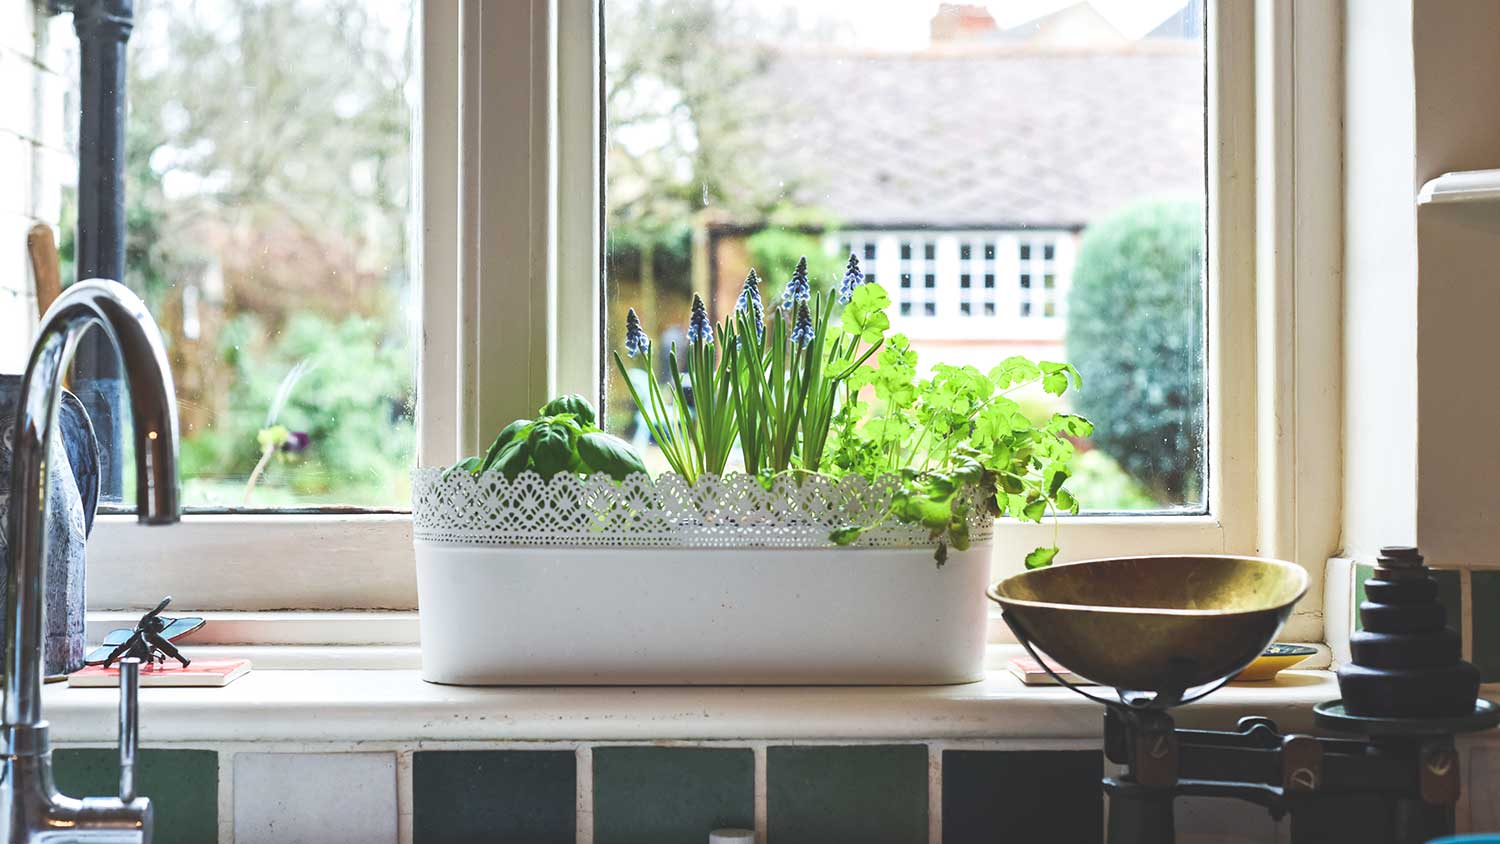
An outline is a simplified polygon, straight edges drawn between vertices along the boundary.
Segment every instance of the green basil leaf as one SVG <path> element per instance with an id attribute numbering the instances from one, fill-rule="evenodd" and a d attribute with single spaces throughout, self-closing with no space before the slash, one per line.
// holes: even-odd
<path id="1" fill-rule="evenodd" d="M 453 474 L 460 471 L 476 474 L 483 463 L 483 458 L 478 456 L 472 456 L 454 464 L 446 469 L 442 474 L 442 478 L 445 482 Z"/>
<path id="2" fill-rule="evenodd" d="M 567 470 L 571 464 L 574 456 L 573 437 L 568 429 L 561 424 L 539 423 L 533 431 L 528 441 L 531 447 L 532 466 L 543 479 L 550 479 L 558 473 Z"/>
<path id="3" fill-rule="evenodd" d="M 555 398 L 543 406 L 538 412 L 538 416 L 552 416 L 565 413 L 572 414 L 580 425 L 584 427 L 594 426 L 597 421 L 597 415 L 594 407 L 584 396 L 576 394 L 570 394 Z"/>
<path id="4" fill-rule="evenodd" d="M 532 449 L 530 438 L 512 440 L 501 449 L 494 462 L 493 467 L 497 469 L 509 480 L 514 480 L 527 466 L 530 460 Z"/>
<path id="5" fill-rule="evenodd" d="M 584 433 L 577 441 L 577 453 L 590 472 L 604 472 L 617 481 L 623 481 L 632 473 L 646 473 L 646 468 L 640 454 L 627 442 L 615 436 L 601 432 Z"/>
<path id="6" fill-rule="evenodd" d="M 517 419 L 502 429 L 488 449 L 480 465 L 470 470 L 472 474 L 477 475 L 494 467 L 500 459 L 500 455 L 505 448 L 518 439 L 523 439 L 529 435 L 533 421 L 525 419 Z"/>

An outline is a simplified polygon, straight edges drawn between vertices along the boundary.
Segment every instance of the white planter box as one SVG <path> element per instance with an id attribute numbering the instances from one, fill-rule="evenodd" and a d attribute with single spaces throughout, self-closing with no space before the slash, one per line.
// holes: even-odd
<path id="1" fill-rule="evenodd" d="M 927 684 L 971 682 L 982 678 L 987 616 L 988 541 L 951 554 L 943 568 L 935 567 L 931 549 L 643 549 L 467 547 L 418 541 L 416 549 L 424 678 L 433 682 L 470 685 L 517 684 Z"/>
<path id="2" fill-rule="evenodd" d="M 943 567 L 934 562 L 935 544 L 919 533 L 872 536 L 878 547 L 827 547 L 827 523 L 789 525 L 787 510 L 777 511 L 775 526 L 745 527 L 765 505 L 724 507 L 721 499 L 711 540 L 704 540 L 704 524 L 687 525 L 674 540 L 657 524 L 648 543 L 635 528 L 613 537 L 586 532 L 601 522 L 598 495 L 616 495 L 599 479 L 574 483 L 577 514 L 550 489 L 517 491 L 498 478 L 459 490 L 420 471 L 414 478 L 414 512 L 424 678 L 431 682 L 470 685 L 662 684 L 934 684 L 971 682 L 983 678 L 990 543 L 986 534 L 964 552 L 950 551 Z M 546 522 L 546 531 L 526 545 L 517 518 Z M 755 535 L 765 535 L 782 547 L 748 547 Z M 682 523 L 682 513 L 671 509 L 667 523 Z M 709 541 L 718 547 L 673 547 Z M 834 523 L 837 513 L 818 517 Z"/>

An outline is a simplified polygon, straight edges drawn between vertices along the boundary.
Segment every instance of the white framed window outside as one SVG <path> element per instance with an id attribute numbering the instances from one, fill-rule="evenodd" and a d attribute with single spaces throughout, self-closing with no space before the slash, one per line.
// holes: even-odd
<path id="1" fill-rule="evenodd" d="M 418 39 L 421 61 L 418 208 L 422 223 L 414 247 L 420 268 L 422 324 L 417 382 L 418 460 L 441 464 L 475 450 L 506 421 L 531 412 L 551 392 L 599 393 L 604 375 L 599 339 L 609 313 L 604 187 L 609 141 L 601 141 L 607 107 L 608 3 L 537 0 L 499 4 L 433 2 L 422 3 Z M 1255 237 L 1268 235 L 1255 226 L 1254 127 L 1282 103 L 1255 98 L 1276 80 L 1256 80 L 1253 44 L 1272 42 L 1292 25 L 1283 10 L 1209 0 L 1205 5 L 1207 176 L 1205 317 L 1207 425 L 1205 506 L 1199 514 L 1096 515 L 1073 518 L 1064 527 L 1065 558 L 1153 552 L 1276 552 L 1261 542 L 1267 514 L 1258 502 L 1283 480 L 1258 478 L 1265 433 L 1257 433 L 1254 415 L 1223 410 L 1275 404 L 1281 396 L 1256 379 L 1266 352 L 1257 353 L 1257 327 L 1236 316 L 1256 310 Z M 415 606 L 408 523 L 402 515 L 202 515 L 168 531 L 139 528 L 117 516 L 102 520 L 91 575 L 91 595 L 100 606 L 136 606 L 168 582 L 192 606 L 207 608 L 405 608 Z M 898 303 L 909 302 L 914 316 L 944 317 L 943 302 L 951 303 L 953 320 L 967 300 L 973 322 L 1019 309 L 1019 248 L 1007 248 L 1008 232 L 958 235 L 949 249 L 943 236 L 909 238 L 910 252 L 884 233 L 861 232 L 844 240 Z M 997 571 L 1007 571 L 1052 528 L 1003 524 L 997 530 Z M 1051 289 L 1039 278 L 1034 297 L 1053 291 L 1053 321 L 1067 318 L 1066 279 L 1055 273 Z M 967 242 L 969 288 L 956 270 L 946 300 L 938 266 L 949 259 L 957 271 Z M 139 586 L 95 586 L 116 581 L 147 567 L 154 573 Z"/>

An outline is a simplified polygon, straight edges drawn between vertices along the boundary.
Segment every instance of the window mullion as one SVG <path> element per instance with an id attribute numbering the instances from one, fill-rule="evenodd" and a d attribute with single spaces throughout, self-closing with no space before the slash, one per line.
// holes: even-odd
<path id="1" fill-rule="evenodd" d="M 548 300 L 553 257 L 550 204 L 552 156 L 550 152 L 551 52 L 547 44 L 553 10 L 550 0 L 496 3 L 467 0 L 462 5 L 463 41 L 461 51 L 459 238 L 460 248 L 458 389 L 460 451 L 473 454 L 508 421 L 532 414 L 545 399 L 549 385 Z"/>
<path id="2" fill-rule="evenodd" d="M 422 465 L 448 464 L 457 458 L 459 446 L 458 363 L 459 240 L 459 97 L 462 68 L 458 57 L 462 28 L 459 4 L 451 2 L 424 2 L 419 13 L 421 69 L 420 130 L 417 137 L 419 175 L 415 197 L 414 264 L 421 269 L 421 323 L 416 333 L 419 338 L 417 407 L 418 459 Z"/>
<path id="3" fill-rule="evenodd" d="M 606 335 L 601 320 L 603 230 L 600 83 L 600 9 L 597 0 L 570 0 L 558 4 L 551 42 L 555 47 L 555 168 L 555 278 L 552 285 L 553 316 L 549 347 L 552 364 L 549 384 L 552 394 L 577 393 L 602 400 L 601 339 Z"/>

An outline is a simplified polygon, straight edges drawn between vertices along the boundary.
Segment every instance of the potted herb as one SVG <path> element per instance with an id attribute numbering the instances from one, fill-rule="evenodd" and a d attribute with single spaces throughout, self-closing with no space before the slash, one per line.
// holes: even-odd
<path id="1" fill-rule="evenodd" d="M 672 471 L 653 480 L 630 445 L 599 430 L 593 409 L 581 396 L 563 397 L 505 428 L 486 452 L 448 468 L 416 471 L 413 508 L 423 629 L 424 677 L 454 683 L 925 683 L 970 681 L 982 676 L 991 523 L 1003 514 L 1034 522 L 1080 506 L 1066 487 L 1075 438 L 1092 433 L 1089 421 L 1065 412 L 1033 424 L 1013 396 L 1034 386 L 1058 396 L 1081 382 L 1073 366 L 1011 357 L 988 371 L 939 363 L 923 374 L 906 337 L 891 333 L 886 291 L 865 281 L 853 255 L 840 285 L 815 294 L 802 261 L 775 302 L 764 299 L 757 273 L 749 272 L 733 313 L 715 324 L 695 296 L 685 346 L 665 349 L 667 377 L 637 390 L 630 369 L 652 370 L 657 351 L 630 310 L 624 351 L 612 357 Z M 1055 542 L 1026 555 L 1027 567 L 1047 565 L 1058 551 Z M 745 471 L 725 473 L 737 454 Z"/>

